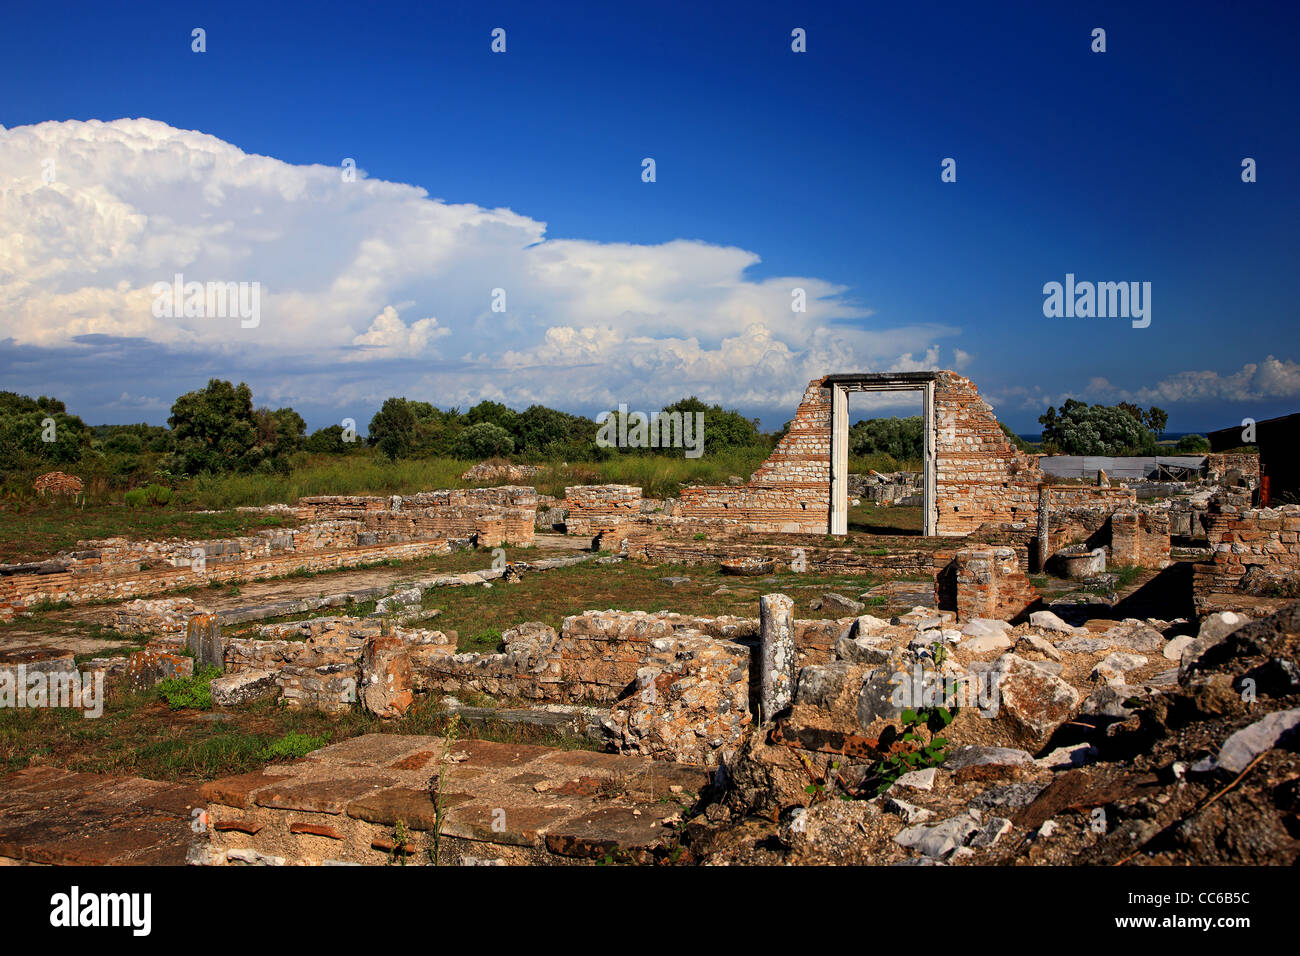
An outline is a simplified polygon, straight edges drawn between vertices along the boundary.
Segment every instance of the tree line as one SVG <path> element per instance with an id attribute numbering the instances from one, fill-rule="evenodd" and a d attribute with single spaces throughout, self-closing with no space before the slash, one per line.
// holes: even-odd
<path id="1" fill-rule="evenodd" d="M 205 387 L 179 396 L 172 405 L 166 427 L 144 424 L 88 426 L 58 399 L 0 392 L 0 474 L 34 473 L 94 459 L 115 484 L 129 484 L 144 473 L 164 478 L 226 473 L 287 473 L 299 452 L 347 456 L 368 448 L 388 459 L 455 458 L 465 460 L 509 457 L 525 461 L 596 462 L 618 455 L 681 454 L 676 448 L 614 449 L 597 443 L 598 422 L 536 403 L 520 411 L 487 399 L 463 412 L 404 397 L 388 397 L 371 419 L 364 437 L 340 423 L 307 433 L 305 421 L 293 408 L 255 407 L 250 386 L 212 378 Z M 1094 405 L 1070 399 L 1040 415 L 1042 450 L 1049 454 L 1090 455 L 1154 455 L 1169 418 L 1163 409 L 1130 404 Z M 762 433 L 757 420 L 689 396 L 663 408 L 661 414 L 703 415 L 706 455 L 741 448 L 770 449 L 790 425 L 773 434 Z M 859 458 L 885 454 L 902 463 L 922 458 L 922 418 L 916 416 L 868 419 L 851 426 L 849 454 Z M 1190 434 L 1181 438 L 1174 451 L 1193 454 L 1209 449 L 1204 437 Z M 1003 431 L 1018 448 L 1034 450 L 1003 424 Z"/>
<path id="2" fill-rule="evenodd" d="M 212 378 L 206 387 L 182 395 L 173 402 L 166 427 L 143 424 L 87 426 L 80 417 L 68 414 L 63 402 L 46 396 L 34 398 L 0 391 L 0 473 L 27 473 L 76 464 L 93 457 L 119 477 L 137 472 L 147 463 L 162 477 L 236 473 L 286 473 L 299 452 L 349 456 L 369 447 L 389 460 L 446 457 L 468 460 L 503 457 L 529 461 L 601 461 L 623 451 L 597 444 L 598 422 L 536 403 L 520 411 L 495 401 L 482 401 L 464 412 L 402 397 L 388 397 L 371 419 L 365 436 L 341 423 L 307 433 L 305 421 L 293 408 L 255 407 L 250 386 Z M 661 410 L 703 415 L 706 454 L 743 447 L 770 448 L 774 438 L 761 432 L 757 420 L 689 396 Z M 675 449 L 626 449 L 627 454 L 674 454 Z"/>

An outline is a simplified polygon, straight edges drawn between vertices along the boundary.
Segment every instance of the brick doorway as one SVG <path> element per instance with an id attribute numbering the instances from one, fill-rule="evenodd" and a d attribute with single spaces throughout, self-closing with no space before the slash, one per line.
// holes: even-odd
<path id="1" fill-rule="evenodd" d="M 822 386 L 831 390 L 831 444 L 829 530 L 832 535 L 846 535 L 848 530 L 848 489 L 849 417 L 848 396 L 850 392 L 886 392 L 919 391 L 923 393 L 923 458 L 922 501 L 923 507 L 922 534 L 928 536 L 937 535 L 936 480 L 936 464 L 935 383 L 938 378 L 938 372 L 902 372 L 898 373 L 866 373 L 831 375 L 824 379 Z"/>

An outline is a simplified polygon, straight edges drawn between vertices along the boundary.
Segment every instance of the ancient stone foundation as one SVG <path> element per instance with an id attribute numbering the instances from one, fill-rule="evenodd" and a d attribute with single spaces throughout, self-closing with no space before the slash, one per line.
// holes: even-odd
<path id="1" fill-rule="evenodd" d="M 533 543 L 538 500 L 535 488 L 519 486 L 503 486 L 491 488 L 438 490 L 403 496 L 322 496 L 301 498 L 298 505 L 299 519 L 305 522 L 346 519 L 358 521 L 366 532 L 390 534 L 400 533 L 415 537 L 473 538 L 479 547 L 495 547 L 503 544 L 525 546 Z"/>
<path id="2" fill-rule="evenodd" d="M 1168 512 L 1142 508 L 1120 510 L 1111 515 L 1111 562 L 1116 565 L 1158 569 L 1166 567 L 1171 563 L 1170 518 Z"/>
<path id="3" fill-rule="evenodd" d="M 147 542 L 119 538 L 80 542 L 78 550 L 61 552 L 49 562 L 0 566 L 0 605 L 21 611 L 45 601 L 78 604 L 101 599 L 117 599 L 206 584 L 213 581 L 237 581 L 280 576 L 303 570 L 316 571 L 349 567 L 390 560 L 411 560 L 450 552 L 453 544 L 447 539 L 416 540 L 363 532 L 358 521 L 323 522 L 288 531 L 265 531 L 253 536 L 219 540 Z"/>
<path id="4" fill-rule="evenodd" d="M 939 574 L 936 583 L 936 599 L 940 608 L 955 610 L 959 621 L 968 621 L 976 618 L 1006 620 L 1012 620 L 1040 602 L 1040 596 L 1022 571 L 1014 548 L 987 548 L 983 549 L 964 549 L 957 552 L 950 565 Z"/>
<path id="5" fill-rule="evenodd" d="M 305 523 L 299 528 L 268 530 L 233 539 L 140 541 L 118 538 L 79 542 L 77 550 L 61 552 L 49 561 L 0 566 L 0 616 L 7 617 L 45 601 L 74 603 L 137 596 L 219 581 L 236 581 L 356 566 L 383 561 L 406 561 L 450 552 L 455 543 L 492 547 L 534 543 L 537 496 L 534 488 L 510 487 L 438 491 L 388 498 L 347 496 L 302 498 L 297 513 Z"/>
<path id="6" fill-rule="evenodd" d="M 1208 541 L 1213 553 L 1212 560 L 1196 565 L 1193 588 L 1199 605 L 1212 594 L 1233 593 L 1272 597 L 1300 596 L 1300 505 L 1287 505 L 1277 508 L 1253 509 L 1215 503 L 1208 514 Z"/>

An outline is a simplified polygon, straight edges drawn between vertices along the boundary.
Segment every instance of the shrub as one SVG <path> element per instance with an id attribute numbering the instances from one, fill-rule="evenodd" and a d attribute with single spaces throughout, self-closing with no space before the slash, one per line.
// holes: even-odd
<path id="1" fill-rule="evenodd" d="M 149 505 L 156 507 L 164 506 L 170 502 L 172 497 L 172 492 L 170 488 L 156 484 L 150 484 L 144 489 L 145 499 Z"/>

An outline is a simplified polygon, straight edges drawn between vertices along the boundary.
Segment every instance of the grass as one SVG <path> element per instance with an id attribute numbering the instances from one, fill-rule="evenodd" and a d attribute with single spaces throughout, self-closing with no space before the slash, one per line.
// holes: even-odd
<path id="1" fill-rule="evenodd" d="M 70 504 L 45 501 L 26 505 L 9 505 L 0 519 L 0 563 L 14 563 L 46 559 L 61 550 L 73 549 L 78 541 L 118 536 L 142 539 L 234 537 L 269 528 L 284 527 L 288 522 L 283 516 L 241 512 L 201 514 L 170 507 L 154 509 L 132 509 L 120 504 L 89 504 L 83 509 Z"/>
<path id="2" fill-rule="evenodd" d="M 167 679 L 157 685 L 157 694 L 174 710 L 187 709 L 210 710 L 213 705 L 210 689 L 210 682 L 221 674 L 221 670 L 216 667 L 198 668 L 193 675 Z"/>
<path id="3" fill-rule="evenodd" d="M 296 759 L 327 744 L 370 733 L 441 735 L 454 718 L 441 708 L 440 700 L 422 696 L 403 718 L 384 722 L 358 709 L 337 717 L 313 711 L 292 711 L 264 700 L 215 715 L 189 709 L 173 710 L 155 688 L 145 691 L 110 690 L 100 719 L 87 719 L 77 710 L 0 708 L 0 774 L 35 764 L 60 766 L 78 772 L 129 774 L 160 780 L 198 782 L 261 769 L 269 763 Z M 523 725 L 490 721 L 460 728 L 462 736 L 516 743 L 534 743 L 564 749 L 593 749 L 592 741 Z"/>
<path id="4" fill-rule="evenodd" d="M 905 506 L 877 506 L 867 501 L 855 507 L 850 507 L 848 515 L 848 530 L 852 533 L 881 534 L 920 534 L 922 529 L 923 508 L 919 507 Z M 867 553 L 885 553 L 884 549 L 870 551 Z"/>
<path id="5" fill-rule="evenodd" d="M 121 492 L 90 494 L 82 504 L 44 499 L 12 499 L 3 506 L 9 517 L 0 521 L 0 563 L 38 560 L 75 547 L 78 541 L 118 536 L 140 539 L 231 537 L 296 524 L 290 516 L 232 511 L 238 507 L 297 502 L 300 497 L 324 495 L 380 495 L 409 494 L 426 490 L 482 486 L 459 478 L 474 462 L 443 458 L 411 461 L 388 461 L 370 449 L 347 457 L 301 454 L 289 474 L 200 476 L 176 482 L 169 505 L 134 508 L 123 505 Z M 545 465 L 532 483 L 540 493 L 562 498 L 567 485 L 613 483 L 639 485 L 647 497 L 659 498 L 678 495 L 683 485 L 691 483 L 722 484 L 733 474 L 747 478 L 767 455 L 765 448 L 733 450 L 690 460 L 684 457 L 620 454 L 604 462 Z"/>
<path id="6" fill-rule="evenodd" d="M 585 564 L 525 575 L 519 584 L 496 583 L 491 590 L 477 587 L 431 589 L 424 594 L 424 607 L 442 612 L 428 625 L 443 631 L 457 630 L 459 652 L 489 652 L 498 650 L 503 632 L 525 621 L 540 621 L 558 630 L 564 617 L 595 609 L 640 610 L 650 612 L 669 610 L 691 615 L 757 617 L 757 594 L 783 591 L 795 597 L 801 618 L 827 618 L 839 615 L 808 609 L 807 601 L 827 590 L 839 590 L 854 598 L 877 582 L 869 576 L 785 572 L 758 579 L 723 576 L 717 566 L 648 565 L 626 562 L 613 565 Z M 660 578 L 688 576 L 691 581 L 674 586 L 659 583 Z M 722 594 L 713 594 L 723 584 L 729 589 Z"/>

